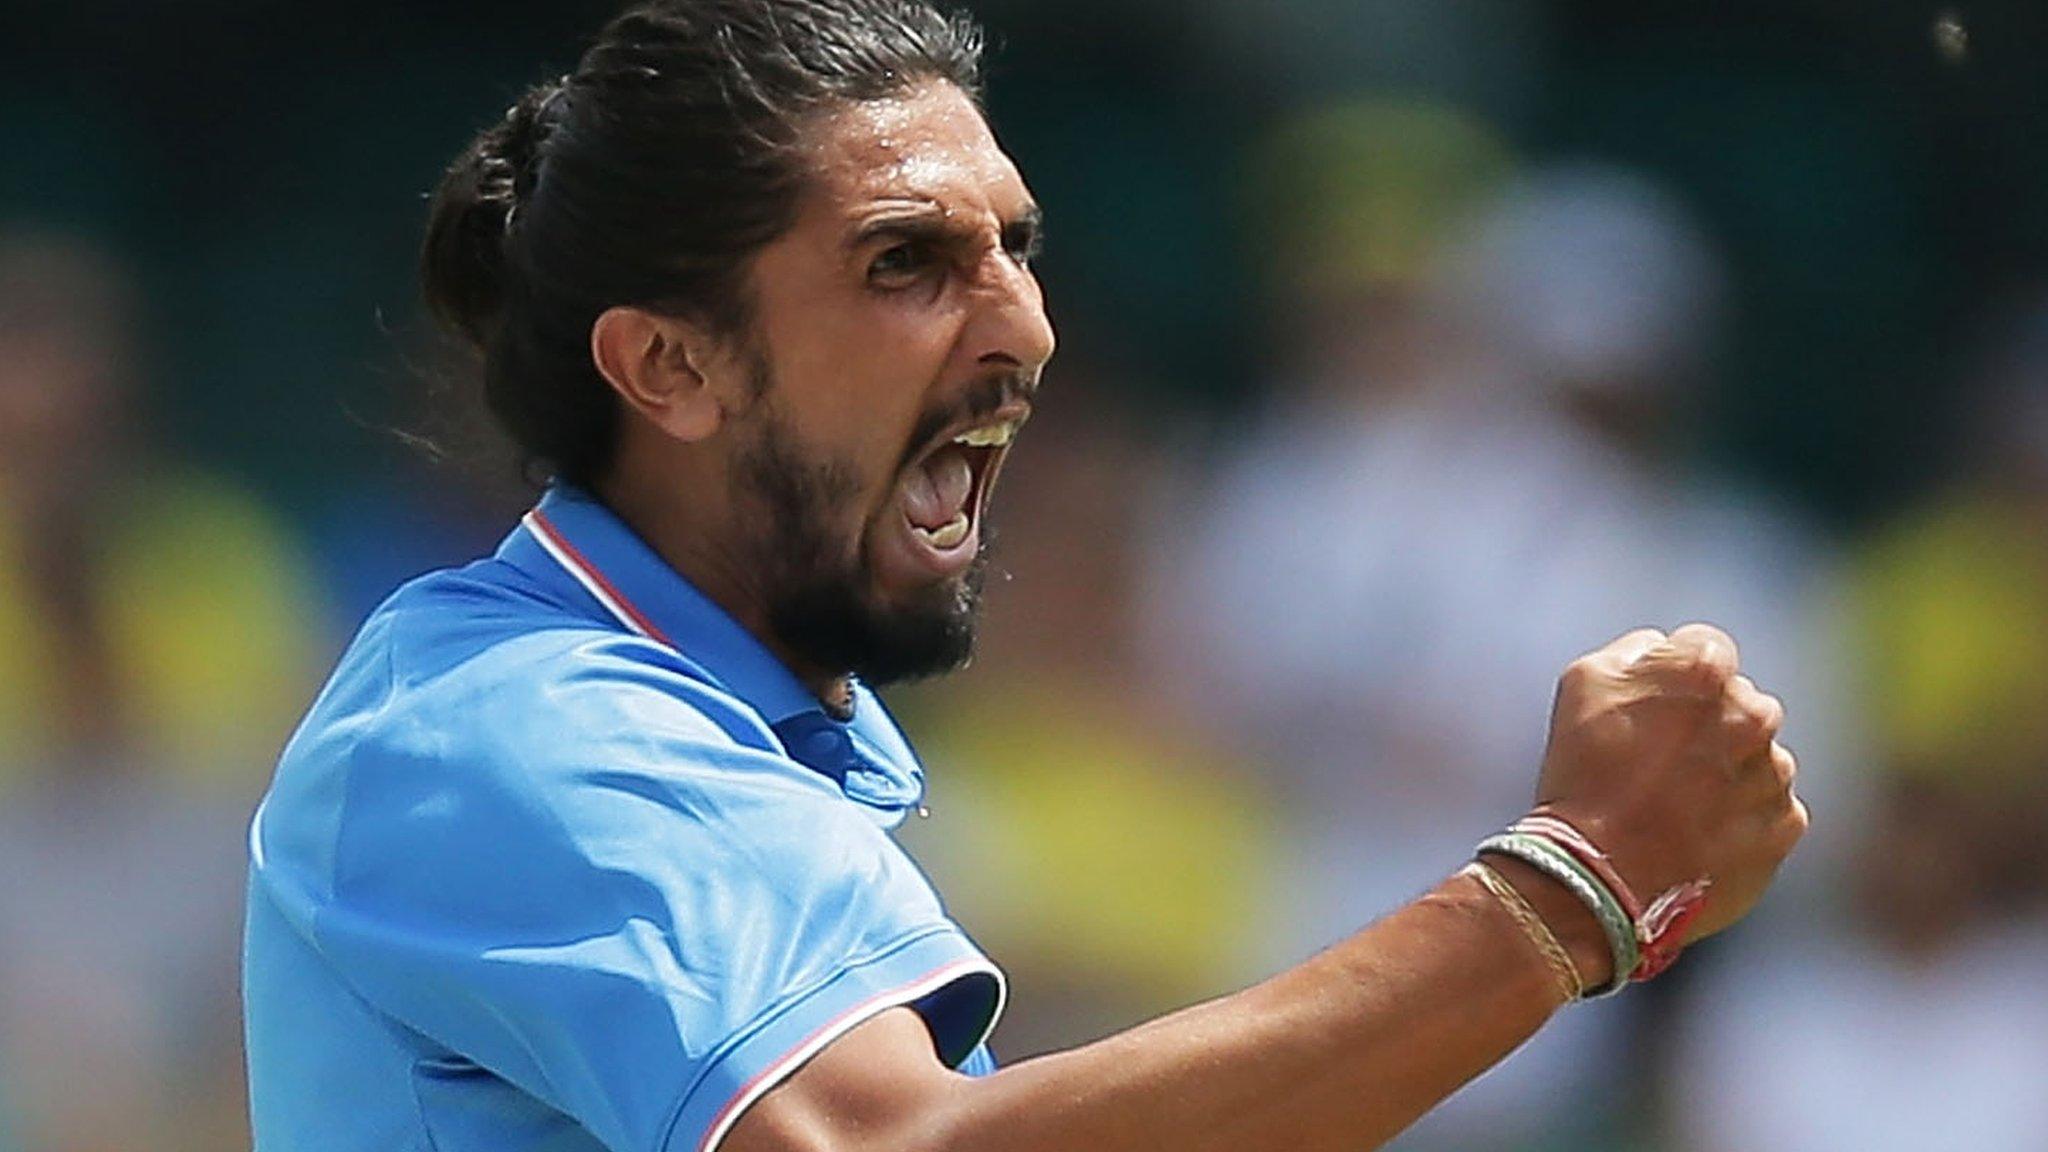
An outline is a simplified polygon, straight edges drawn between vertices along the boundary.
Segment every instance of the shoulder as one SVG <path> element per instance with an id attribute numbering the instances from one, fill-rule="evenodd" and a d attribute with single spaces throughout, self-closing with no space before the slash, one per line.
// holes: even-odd
<path id="1" fill-rule="evenodd" d="M 347 728 L 350 740 L 384 748 L 430 737 L 430 748 L 449 761 L 493 752 L 498 763 L 531 762 L 576 749 L 671 738 L 769 752 L 780 750 L 764 718 L 675 650 L 559 604 L 510 564 L 489 560 L 432 574 L 404 586 L 371 615 L 334 676 L 335 687 L 361 682 L 355 701 L 331 708 L 324 697 L 308 720 Z"/>
<path id="2" fill-rule="evenodd" d="M 824 811 L 838 797 L 825 779 L 788 760 L 762 717 L 665 646 L 605 626 L 549 601 L 506 564 L 487 561 L 409 583 L 371 615 L 285 752 L 257 827 L 259 862 L 294 865 L 328 880 L 378 857 L 425 860 L 452 844 L 605 838 L 647 821 L 685 819 L 713 828 L 745 824 L 751 838 L 782 825 L 753 816 L 775 808 Z"/>

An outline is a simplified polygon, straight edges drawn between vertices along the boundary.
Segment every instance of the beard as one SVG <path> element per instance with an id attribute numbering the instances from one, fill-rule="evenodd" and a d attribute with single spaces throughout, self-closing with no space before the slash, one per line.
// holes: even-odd
<path id="1" fill-rule="evenodd" d="M 819 461 L 776 414 L 765 375 L 754 408 L 759 434 L 736 458 L 733 473 L 735 494 L 745 505 L 765 511 L 766 533 L 760 538 L 755 562 L 764 578 L 768 628 L 784 650 L 815 669 L 854 674 L 874 687 L 926 678 L 963 668 L 973 656 L 978 611 L 986 564 L 986 542 L 968 573 L 960 580 L 935 582 L 903 603 L 882 603 L 862 546 L 850 557 L 834 526 L 860 493 L 857 470 L 841 462 Z"/>

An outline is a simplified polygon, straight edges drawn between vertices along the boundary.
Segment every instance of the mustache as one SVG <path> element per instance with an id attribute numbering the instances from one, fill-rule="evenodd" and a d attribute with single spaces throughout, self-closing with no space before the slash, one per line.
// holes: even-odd
<path id="1" fill-rule="evenodd" d="M 982 377 L 973 382 L 962 396 L 948 404 L 931 408 L 921 414 L 914 428 L 899 468 L 906 468 L 925 451 L 942 432 L 956 425 L 981 419 L 1012 403 L 1034 401 L 1040 381 L 1036 374 L 1019 369 Z"/>

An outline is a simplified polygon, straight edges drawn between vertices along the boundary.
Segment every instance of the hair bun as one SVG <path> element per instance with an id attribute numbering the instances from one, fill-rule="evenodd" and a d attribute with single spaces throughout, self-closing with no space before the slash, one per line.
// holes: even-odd
<path id="1" fill-rule="evenodd" d="M 565 76 L 558 80 L 531 88 L 507 112 L 501 125 L 495 164 L 502 164 L 508 199 L 507 231 L 516 218 L 519 208 L 529 199 L 538 180 L 543 148 L 550 133 L 563 95 L 567 92 L 570 78 Z"/>
<path id="2" fill-rule="evenodd" d="M 487 345 L 496 326 L 504 294 L 505 246 L 522 204 L 529 199 L 538 180 L 542 150 L 569 78 L 529 88 L 500 121 L 479 133 L 446 171 L 434 196 L 421 258 L 422 289 L 427 305 L 436 318 L 480 350 Z"/>

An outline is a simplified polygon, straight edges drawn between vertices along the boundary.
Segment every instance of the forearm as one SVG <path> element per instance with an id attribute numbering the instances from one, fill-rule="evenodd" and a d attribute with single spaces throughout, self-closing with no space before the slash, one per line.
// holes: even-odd
<path id="1" fill-rule="evenodd" d="M 1196 1007 L 1084 1048 L 1019 1064 L 984 1080 L 959 1082 L 936 1116 L 924 1116 L 918 1146 L 946 1152 L 1032 1152 L 1084 1148 L 1094 1152 L 1268 1148 L 1356 1151 L 1383 1143 L 1528 1038 L 1556 1009 L 1560 996 L 1546 966 L 1505 910 L 1472 879 L 1461 877 L 1299 967 L 1244 992 Z M 1597 959 L 1598 942 L 1573 939 L 1575 955 Z M 1517 877 L 1517 886 L 1540 900 L 1549 896 Z"/>
<path id="2" fill-rule="evenodd" d="M 1487 861 L 1532 906 L 1534 921 L 1505 890 L 1499 898 L 1468 873 L 1318 957 L 1259 986 L 1078 1050 L 1036 1060 L 975 1081 L 940 1067 L 923 1022 L 909 1008 L 887 1012 L 846 1034 L 743 1117 L 721 1152 L 1237 1152 L 1240 1148 L 1351 1152 L 1383 1143 L 1534 1033 L 1576 985 L 1609 986 L 1616 962 L 1650 972 L 1618 933 L 1631 926 L 1641 941 L 1645 921 L 1599 871 L 1631 870 L 1643 891 L 1695 894 L 1711 882 L 1712 900 L 1664 923 L 1683 943 L 1715 932 L 1748 911 L 1807 825 L 1793 789 L 1797 765 L 1775 741 L 1783 707 L 1739 675 L 1732 640 L 1707 626 L 1687 626 L 1670 635 L 1641 629 L 1574 663 L 1560 682 L 1538 801 L 1547 818 L 1583 823 L 1610 849 L 1558 847 L 1582 867 L 1537 854 L 1584 884 L 1552 883 L 1508 851 Z M 1558 937 L 1576 974 L 1543 943 L 1544 925 Z"/>

